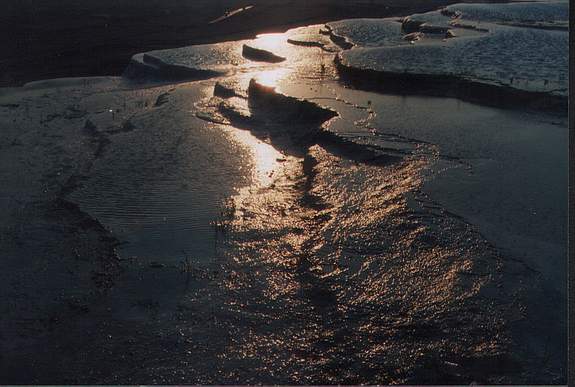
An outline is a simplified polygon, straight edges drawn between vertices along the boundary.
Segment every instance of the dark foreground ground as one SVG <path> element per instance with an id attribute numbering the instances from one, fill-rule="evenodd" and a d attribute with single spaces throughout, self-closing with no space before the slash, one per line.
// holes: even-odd
<path id="1" fill-rule="evenodd" d="M 370 17 L 383 17 L 433 9 L 455 1 L 441 0 L 270 0 L 147 0 L 135 2 L 126 0 L 72 1 L 8 0 L 0 13 L 0 44 L 3 49 L 0 55 L 0 86 L 16 86 L 34 80 L 67 77 L 107 75 L 120 75 L 132 55 L 139 52 L 249 37 L 262 32 L 282 31 L 292 26 L 316 23 L 345 18 Z M 248 5 L 255 7 L 218 23 L 209 23 L 220 17 L 227 11 L 237 9 Z"/>

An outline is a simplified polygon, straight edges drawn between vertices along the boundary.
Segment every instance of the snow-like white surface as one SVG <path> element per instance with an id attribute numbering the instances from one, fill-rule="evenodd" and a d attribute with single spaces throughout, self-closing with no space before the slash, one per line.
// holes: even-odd
<path id="1" fill-rule="evenodd" d="M 353 20 L 337 23 L 339 33 L 353 41 L 358 47 L 340 54 L 343 63 L 349 67 L 395 73 L 446 75 L 452 75 L 471 80 L 490 84 L 507 86 L 528 91 L 546 92 L 566 96 L 568 91 L 568 50 L 569 38 L 568 31 L 560 28 L 554 30 L 524 26 L 528 23 L 554 23 L 558 26 L 567 18 L 568 6 L 566 2 L 542 2 L 537 3 L 489 4 L 460 4 L 448 7 L 448 11 L 461 13 L 459 18 L 451 18 L 438 11 L 411 16 L 411 19 L 427 23 L 427 25 L 449 27 L 457 37 L 449 39 L 439 39 L 433 34 L 424 34 L 425 38 L 412 44 L 401 40 L 399 22 L 389 19 L 365 21 Z M 509 25 L 510 22 L 522 22 L 521 26 Z"/>

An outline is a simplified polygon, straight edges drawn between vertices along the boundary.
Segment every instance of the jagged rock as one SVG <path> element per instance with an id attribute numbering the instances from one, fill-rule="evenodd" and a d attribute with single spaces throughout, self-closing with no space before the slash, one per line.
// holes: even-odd
<path id="1" fill-rule="evenodd" d="M 414 32 L 403 36 L 403 39 L 409 41 L 415 41 L 420 40 L 423 36 L 424 35 L 420 32 Z"/>
<path id="2" fill-rule="evenodd" d="M 354 47 L 355 46 L 344 37 L 334 33 L 330 26 L 326 26 L 326 28 L 331 41 L 342 49 L 347 50 L 348 50 Z"/>
<path id="3" fill-rule="evenodd" d="M 489 30 L 485 28 L 481 28 L 471 24 L 460 23 L 456 22 L 451 22 L 449 23 L 451 27 L 464 29 L 473 30 L 481 32 L 489 32 Z"/>
<path id="4" fill-rule="evenodd" d="M 297 39 L 289 38 L 291 39 L 287 39 L 287 42 L 291 44 L 300 46 L 309 47 L 317 47 L 322 48 L 326 45 L 325 44 L 317 41 L 309 40 Z"/>
<path id="5" fill-rule="evenodd" d="M 463 15 L 462 14 L 460 11 L 455 10 L 451 10 L 447 8 L 444 8 L 439 12 L 443 15 L 454 19 L 459 18 Z"/>
<path id="6" fill-rule="evenodd" d="M 457 36 L 452 30 L 447 30 L 446 35 L 445 33 L 445 38 L 453 38 Z"/>
<path id="7" fill-rule="evenodd" d="M 248 99 L 250 107 L 265 112 L 275 119 L 273 120 L 290 122 L 296 124 L 304 123 L 311 126 L 320 124 L 338 115 L 335 111 L 320 106 L 312 102 L 284 95 L 276 92 L 275 88 L 266 86 L 259 84 L 255 79 L 251 79 L 248 89 Z"/>
<path id="8" fill-rule="evenodd" d="M 167 103 L 168 101 L 169 93 L 161 93 L 157 98 L 154 104 L 154 107 L 158 107 L 163 105 Z"/>
<path id="9" fill-rule="evenodd" d="M 219 71 L 200 69 L 167 63 L 158 58 L 148 54 L 140 54 L 133 57 L 123 74 L 124 77 L 134 80 L 147 79 L 176 81 L 185 80 L 191 80 L 206 79 L 222 75 Z"/>
<path id="10" fill-rule="evenodd" d="M 425 23 L 421 25 L 420 24 L 419 30 L 420 32 L 432 34 L 446 34 L 449 29 L 448 27 L 447 27 L 432 25 Z"/>
<path id="11" fill-rule="evenodd" d="M 271 52 L 264 50 L 248 46 L 248 45 L 244 44 L 242 48 L 242 55 L 247 59 L 255 61 L 259 61 L 273 63 L 278 63 L 282 62 L 286 60 L 286 58 L 276 55 Z"/>
<path id="12" fill-rule="evenodd" d="M 402 24 L 402 31 L 406 33 L 409 33 L 416 32 L 420 31 L 420 27 L 425 23 L 421 21 L 414 20 L 408 17 L 407 17 L 403 19 Z"/>
<path id="13" fill-rule="evenodd" d="M 225 117 L 229 120 L 234 122 L 234 123 L 243 125 L 246 124 L 251 124 L 255 123 L 252 116 L 251 112 L 247 108 L 231 103 L 227 101 L 222 101 L 218 106 L 218 111 Z"/>
<path id="14" fill-rule="evenodd" d="M 214 87 L 214 91 L 213 95 L 217 97 L 224 98 L 229 98 L 233 97 L 238 95 L 232 86 L 224 84 L 221 82 L 217 82 Z"/>

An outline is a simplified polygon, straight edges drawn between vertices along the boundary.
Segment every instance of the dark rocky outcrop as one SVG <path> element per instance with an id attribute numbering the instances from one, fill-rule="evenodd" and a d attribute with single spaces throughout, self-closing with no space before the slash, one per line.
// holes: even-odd
<path id="1" fill-rule="evenodd" d="M 407 34 L 420 31 L 420 27 L 425 23 L 421 21 L 414 20 L 408 17 L 407 17 L 402 20 L 402 31 Z"/>
<path id="2" fill-rule="evenodd" d="M 294 45 L 308 47 L 317 47 L 322 48 L 326 45 L 325 44 L 317 41 L 311 41 L 301 40 L 291 38 L 287 39 L 287 42 Z"/>
<path id="3" fill-rule="evenodd" d="M 252 47 L 244 44 L 242 48 L 242 53 L 243 57 L 250 60 L 255 61 L 274 63 L 278 63 L 282 62 L 286 60 L 286 58 L 276 55 L 269 51 Z"/>
<path id="4" fill-rule="evenodd" d="M 143 54 L 141 57 L 137 56 L 133 57 L 123 74 L 123 77 L 133 80 L 147 80 L 170 81 L 181 81 L 207 79 L 222 75 L 221 73 L 213 70 L 202 69 L 167 63 L 158 58 L 148 54 Z"/>
<path id="5" fill-rule="evenodd" d="M 305 124 L 308 126 L 317 126 L 338 115 L 335 111 L 320 106 L 312 102 L 284 95 L 276 92 L 275 88 L 266 86 L 259 84 L 255 79 L 251 79 L 248 89 L 248 99 L 250 107 L 271 116 L 276 121 L 280 121 L 289 122 L 293 124 Z"/>
<path id="6" fill-rule="evenodd" d="M 403 36 L 403 39 L 409 41 L 415 41 L 420 40 L 423 36 L 424 35 L 420 32 L 413 32 Z"/>

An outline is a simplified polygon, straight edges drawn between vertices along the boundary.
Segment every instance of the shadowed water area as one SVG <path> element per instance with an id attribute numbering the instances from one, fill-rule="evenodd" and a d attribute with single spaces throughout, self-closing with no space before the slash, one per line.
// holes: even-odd
<path id="1" fill-rule="evenodd" d="M 35 82 L 22 88 L 0 89 L 1 246 L 6 267 L 0 282 L 8 303 L 2 306 L 0 371 L 9 383 L 155 383 L 386 384 L 565 383 L 566 351 L 567 132 L 567 2 L 464 4 L 406 18 L 345 20 L 244 40 L 135 54 L 122 77 L 72 79 Z"/>

